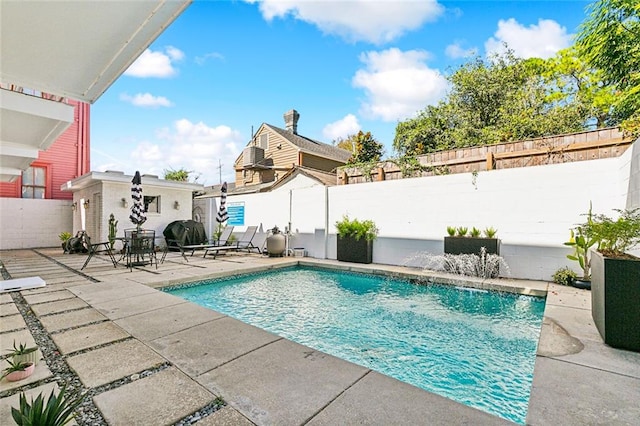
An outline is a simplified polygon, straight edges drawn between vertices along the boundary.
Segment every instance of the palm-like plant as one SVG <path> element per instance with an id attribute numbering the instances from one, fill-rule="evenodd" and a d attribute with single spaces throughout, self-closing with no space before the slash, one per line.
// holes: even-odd
<path id="1" fill-rule="evenodd" d="M 42 392 L 37 396 L 35 400 L 31 399 L 31 403 L 28 402 L 24 393 L 20 393 L 20 405 L 19 409 L 12 407 L 11 412 L 14 421 L 20 426 L 61 426 L 66 424 L 71 421 L 73 417 L 73 413 L 83 400 L 82 396 L 78 393 L 66 394 L 66 386 L 63 386 L 57 396 L 53 390 L 45 402 Z"/>

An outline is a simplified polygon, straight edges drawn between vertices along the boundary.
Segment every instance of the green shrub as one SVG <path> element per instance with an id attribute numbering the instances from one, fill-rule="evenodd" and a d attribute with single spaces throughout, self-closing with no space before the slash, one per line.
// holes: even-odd
<path id="1" fill-rule="evenodd" d="M 598 242 L 598 251 L 608 256 L 617 257 L 624 255 L 629 250 L 640 244 L 640 208 L 623 210 L 615 209 L 619 216 L 616 220 L 602 214 L 594 215 L 592 220 L 586 224 L 588 230 Z"/>
<path id="2" fill-rule="evenodd" d="M 576 278 L 577 278 L 577 274 L 572 270 L 567 267 L 564 267 L 557 270 L 553 275 L 553 282 L 562 285 L 571 285 Z"/>
<path id="3" fill-rule="evenodd" d="M 372 220 L 365 220 L 361 221 L 357 219 L 350 220 L 346 214 L 341 220 L 335 222 L 335 225 L 339 238 L 353 237 L 357 240 L 364 238 L 368 241 L 374 240 L 377 236 L 379 231 L 375 224 Z"/>
<path id="4" fill-rule="evenodd" d="M 447 227 L 447 231 L 448 235 L 452 237 L 455 236 L 456 232 L 456 227 L 448 226 Z"/>

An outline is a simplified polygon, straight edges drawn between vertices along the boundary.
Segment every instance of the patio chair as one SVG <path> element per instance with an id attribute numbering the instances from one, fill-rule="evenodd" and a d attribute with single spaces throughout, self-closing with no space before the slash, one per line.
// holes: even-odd
<path id="1" fill-rule="evenodd" d="M 247 252 L 251 252 L 253 249 L 260 253 L 260 248 L 254 245 L 253 241 L 257 232 L 258 226 L 249 226 L 243 235 L 237 240 L 227 245 L 223 246 L 217 246 L 209 247 L 205 248 L 205 252 L 203 256 L 204 258 L 209 254 L 213 255 L 214 259 L 220 252 L 233 251 L 247 250 Z"/>
<path id="2" fill-rule="evenodd" d="M 80 270 L 82 270 L 87 266 L 89 262 L 94 256 L 100 252 L 105 251 L 109 257 L 114 267 L 117 268 L 117 262 L 115 258 L 109 241 L 106 242 L 92 243 L 90 237 L 85 234 L 83 236 L 84 245 L 88 253 L 88 256 Z"/>
<path id="3" fill-rule="evenodd" d="M 174 239 L 166 239 L 167 247 L 176 248 L 179 250 L 184 259 L 188 262 L 188 259 L 185 252 L 191 251 L 191 257 L 196 250 L 200 250 L 209 248 L 213 247 L 224 246 L 231 244 L 232 240 L 232 235 L 234 226 L 226 226 L 223 231 L 218 240 L 213 240 L 212 243 L 208 244 L 183 245 L 181 241 Z"/>
<path id="4" fill-rule="evenodd" d="M 126 248 L 127 265 L 132 272 L 133 266 L 153 265 L 155 260 L 156 270 L 158 266 L 158 262 L 155 249 L 155 230 L 125 230 Z"/>

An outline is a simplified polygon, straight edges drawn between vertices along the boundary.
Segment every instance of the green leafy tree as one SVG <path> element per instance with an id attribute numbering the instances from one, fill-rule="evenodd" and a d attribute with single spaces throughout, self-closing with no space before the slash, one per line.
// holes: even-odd
<path id="1" fill-rule="evenodd" d="M 368 132 L 360 131 L 356 134 L 348 137 L 347 139 L 355 148 L 354 153 L 348 163 L 353 164 L 374 161 L 376 162 L 380 160 L 384 152 L 384 146 L 380 143 Z"/>
<path id="2" fill-rule="evenodd" d="M 337 147 L 348 151 L 352 153 L 355 153 L 355 147 L 354 136 L 356 135 L 350 135 L 346 137 L 348 138 L 341 138 L 341 137 L 333 141 L 333 145 Z"/>
<path id="3" fill-rule="evenodd" d="M 184 182 L 189 182 L 189 177 L 192 172 L 182 168 L 178 170 L 168 169 L 164 170 L 164 180 L 170 180 Z"/>
<path id="4" fill-rule="evenodd" d="M 536 59 L 529 60 L 530 64 L 542 78 L 547 92 L 547 102 L 554 104 L 573 104 L 575 109 L 583 116 L 594 122 L 597 128 L 618 124 L 619 120 L 615 111 L 616 93 L 614 86 L 605 84 L 604 73 L 600 70 L 595 69 L 591 66 L 580 56 L 577 48 L 574 46 L 560 51 L 553 57 L 546 60 Z"/>
<path id="5" fill-rule="evenodd" d="M 607 85 L 615 85 L 617 90 L 616 95 L 617 101 L 615 106 L 618 117 L 623 121 L 621 126 L 635 135 L 640 135 L 640 2 L 636 0 L 598 0 L 590 5 L 590 13 L 587 19 L 582 23 L 577 39 L 577 46 L 581 54 L 589 64 L 598 69 L 602 70 Z"/>
<path id="6" fill-rule="evenodd" d="M 541 60 L 525 60 L 515 57 L 512 51 L 507 49 L 506 53 L 495 55 L 488 59 L 478 57 L 464 64 L 448 77 L 451 87 L 448 97 L 435 106 L 428 106 L 414 118 L 397 124 L 393 147 L 401 156 L 422 154 L 437 150 L 482 145 L 537 137 L 547 135 L 582 130 L 587 119 L 588 111 L 582 104 L 576 102 L 569 94 L 559 97 L 549 92 L 548 82 L 551 77 L 543 74 L 546 64 Z"/>

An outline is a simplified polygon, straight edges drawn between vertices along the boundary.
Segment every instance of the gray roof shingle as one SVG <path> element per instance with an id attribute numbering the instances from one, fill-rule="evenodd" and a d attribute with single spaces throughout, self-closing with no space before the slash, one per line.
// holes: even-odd
<path id="1" fill-rule="evenodd" d="M 337 147 L 296 134 L 294 134 L 278 127 L 265 123 L 264 125 L 298 147 L 304 152 L 313 154 L 345 163 L 348 161 L 351 156 L 351 152 Z"/>

